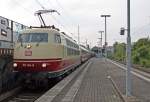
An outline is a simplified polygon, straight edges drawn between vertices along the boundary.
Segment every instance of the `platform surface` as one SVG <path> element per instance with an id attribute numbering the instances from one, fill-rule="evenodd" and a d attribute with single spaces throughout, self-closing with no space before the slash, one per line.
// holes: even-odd
<path id="1" fill-rule="evenodd" d="M 107 71 L 107 67 L 104 59 L 94 59 L 93 58 L 92 63 L 91 67 L 90 67 L 85 75 L 80 87 L 74 99 L 74 102 L 122 102 L 113 86 L 111 80 L 110 82 L 109 76 Z"/>
<path id="2" fill-rule="evenodd" d="M 59 83 L 55 87 L 51 89 L 37 100 L 36 102 L 123 102 L 119 96 L 119 95 L 115 89 L 109 77 L 107 68 L 106 64 L 105 59 L 96 58 L 92 58 L 86 66 L 78 69 L 66 78 Z M 72 77 L 74 76 L 76 77 L 71 79 L 70 77 Z M 76 72 L 76 76 L 75 74 Z"/>

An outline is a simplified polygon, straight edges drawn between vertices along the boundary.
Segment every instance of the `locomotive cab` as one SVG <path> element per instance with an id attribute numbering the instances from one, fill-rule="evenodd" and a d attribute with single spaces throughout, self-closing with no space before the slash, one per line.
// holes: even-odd
<path id="1" fill-rule="evenodd" d="M 15 70 L 24 71 L 34 71 L 32 72 L 41 71 L 53 71 L 53 67 L 57 65 L 58 68 L 59 63 L 63 56 L 62 57 L 61 41 L 59 32 L 55 30 L 43 29 L 43 27 L 41 31 L 41 29 L 31 29 L 20 32 L 17 43 L 15 44 L 14 57 L 14 68 Z M 55 59 L 55 64 L 54 62 Z M 51 63 L 52 62 L 54 63 Z M 52 68 L 49 68 L 50 67 Z"/>
<path id="2" fill-rule="evenodd" d="M 23 76 L 25 80 L 42 80 L 46 79 L 62 77 L 63 75 L 68 73 L 70 72 L 77 66 L 81 63 L 79 49 L 79 45 L 70 37 L 63 33 L 61 33 L 55 29 L 45 28 L 36 28 L 32 29 L 27 29 L 21 32 L 20 33 L 17 43 L 15 44 L 14 53 L 14 64 L 13 62 L 14 71 L 21 73 Z"/>

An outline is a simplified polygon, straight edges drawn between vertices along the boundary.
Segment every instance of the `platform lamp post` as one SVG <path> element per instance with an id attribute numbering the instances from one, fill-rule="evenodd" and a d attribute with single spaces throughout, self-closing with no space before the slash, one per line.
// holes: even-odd
<path id="1" fill-rule="evenodd" d="M 98 40 L 98 56 L 100 59 L 101 55 L 101 49 L 100 51 L 101 43 L 101 38 L 98 38 L 99 42 Z"/>
<path id="2" fill-rule="evenodd" d="M 102 55 L 102 33 L 104 33 L 104 31 L 97 31 L 101 34 L 101 38 L 99 38 L 101 42 L 101 57 Z"/>
<path id="3" fill-rule="evenodd" d="M 106 23 L 107 17 L 111 17 L 111 15 L 102 15 L 100 16 L 105 18 L 105 45 L 104 43 L 105 49 L 105 59 L 107 56 L 107 47 L 106 49 L 107 45 L 107 21 Z"/>
<path id="4" fill-rule="evenodd" d="M 127 69 L 126 74 L 126 96 L 129 97 L 131 96 L 132 88 L 131 89 L 132 84 L 131 86 L 132 81 L 131 70 L 132 72 L 131 63 L 131 43 L 130 28 L 130 0 L 127 0 L 127 29 L 123 28 L 121 28 L 121 30 L 120 34 L 123 35 L 124 35 L 126 29 L 127 31 L 127 39 L 126 54 L 126 65 Z"/>

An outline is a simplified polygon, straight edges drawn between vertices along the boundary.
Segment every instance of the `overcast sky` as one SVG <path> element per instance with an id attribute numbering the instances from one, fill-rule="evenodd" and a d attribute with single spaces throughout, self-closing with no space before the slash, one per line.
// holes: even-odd
<path id="1" fill-rule="evenodd" d="M 111 45 L 116 41 L 123 42 L 127 41 L 126 40 L 126 35 L 124 36 L 120 36 L 119 33 L 120 27 L 126 27 L 127 23 L 127 9 L 127 4 L 127 0 L 0 0 L 1 1 L 0 6 L 0 15 L 24 24 L 28 26 L 33 25 L 40 25 L 38 18 L 34 16 L 34 12 L 40 9 L 42 9 L 40 5 L 41 4 L 42 5 L 47 9 L 56 9 L 61 15 L 54 14 L 50 14 L 44 15 L 45 20 L 47 25 L 55 25 L 61 29 L 61 31 L 65 31 L 66 32 L 75 39 L 77 39 L 77 25 L 79 24 L 80 28 L 80 32 L 81 40 L 82 43 L 85 43 L 86 39 L 89 41 L 87 42 L 93 46 L 94 46 L 98 44 L 98 38 L 100 38 L 100 34 L 97 32 L 100 30 L 104 30 L 104 18 L 99 17 L 102 14 L 109 14 L 112 16 L 111 17 L 107 19 L 107 28 L 108 44 Z M 142 37 L 147 37 L 150 33 L 150 11 L 149 13 L 150 7 L 150 0 L 131 0 L 131 22 L 132 42 L 133 42 Z"/>

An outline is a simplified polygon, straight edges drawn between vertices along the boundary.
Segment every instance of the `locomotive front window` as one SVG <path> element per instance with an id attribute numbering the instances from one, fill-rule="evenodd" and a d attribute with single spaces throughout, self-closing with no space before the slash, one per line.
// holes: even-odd
<path id="1" fill-rule="evenodd" d="M 30 36 L 26 34 L 20 34 L 18 38 L 18 42 L 29 42 L 30 40 Z"/>
<path id="2" fill-rule="evenodd" d="M 46 33 L 34 33 L 33 35 L 32 33 L 31 42 L 48 42 L 48 34 Z"/>
<path id="3" fill-rule="evenodd" d="M 46 33 L 27 33 L 25 34 L 20 34 L 20 35 L 18 39 L 19 42 L 23 42 L 27 43 L 32 42 L 48 42 L 48 34 Z"/>

